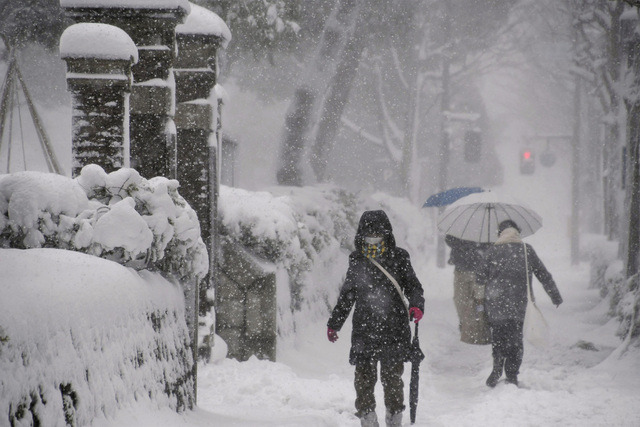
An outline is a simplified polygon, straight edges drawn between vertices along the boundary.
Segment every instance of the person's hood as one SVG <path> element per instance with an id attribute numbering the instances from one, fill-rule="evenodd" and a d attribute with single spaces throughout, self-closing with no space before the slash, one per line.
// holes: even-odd
<path id="1" fill-rule="evenodd" d="M 373 234 L 379 234 L 383 236 L 385 240 L 385 243 L 389 249 L 394 249 L 396 245 L 391 223 L 386 213 L 382 210 L 375 210 L 371 211 L 365 211 L 362 215 L 360 219 L 354 242 L 356 250 L 359 250 L 364 244 L 364 237 Z"/>

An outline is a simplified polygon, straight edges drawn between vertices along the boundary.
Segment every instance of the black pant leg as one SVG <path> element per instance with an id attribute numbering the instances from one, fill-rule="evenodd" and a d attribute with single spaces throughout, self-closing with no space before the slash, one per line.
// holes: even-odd
<path id="1" fill-rule="evenodd" d="M 509 322 L 508 331 L 508 340 L 505 364 L 504 368 L 507 379 L 516 379 L 523 359 L 523 322 L 514 320 Z"/>
<path id="2" fill-rule="evenodd" d="M 355 404 L 357 417 L 361 417 L 365 415 L 369 412 L 374 411 L 376 407 L 374 392 L 377 379 L 377 362 L 375 361 L 357 364 L 355 367 L 355 375 L 354 382 L 356 394 L 356 399 Z"/>
<path id="3" fill-rule="evenodd" d="M 393 362 L 381 362 L 381 382 L 383 386 L 385 404 L 386 408 L 392 415 L 403 411 L 405 407 L 404 404 L 404 384 L 402 378 L 404 370 L 404 363 L 395 361 Z"/>
<path id="4" fill-rule="evenodd" d="M 494 360 L 494 365 L 504 362 L 504 370 L 508 379 L 512 379 L 517 378 L 522 361 L 523 355 L 523 322 L 516 320 L 508 320 L 491 324 L 492 344 L 492 352 Z"/>

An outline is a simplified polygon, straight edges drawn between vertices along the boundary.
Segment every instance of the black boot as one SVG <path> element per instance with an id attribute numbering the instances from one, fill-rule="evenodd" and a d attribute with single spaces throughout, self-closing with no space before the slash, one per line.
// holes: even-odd
<path id="1" fill-rule="evenodd" d="M 496 386 L 503 372 L 503 367 L 505 359 L 503 358 L 494 358 L 494 364 L 493 369 L 489 377 L 487 378 L 486 383 L 487 386 L 493 388 Z"/>
<path id="2" fill-rule="evenodd" d="M 505 381 L 506 383 L 513 384 L 517 386 L 518 386 L 518 380 L 517 375 L 507 375 Z"/>

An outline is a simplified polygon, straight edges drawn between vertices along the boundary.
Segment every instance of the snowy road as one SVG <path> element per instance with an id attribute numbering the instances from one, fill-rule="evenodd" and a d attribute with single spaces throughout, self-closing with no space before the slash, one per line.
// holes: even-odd
<path id="1" fill-rule="evenodd" d="M 420 396 L 416 426 L 640 426 L 640 353 L 637 349 L 619 359 L 615 354 L 608 358 L 621 342 L 614 335 L 617 322 L 607 322 L 606 309 L 595 290 L 588 289 L 588 265 L 572 270 L 561 260 L 548 260 L 547 265 L 557 281 L 566 302 L 558 309 L 551 305 L 538 282 L 534 283 L 540 305 L 554 331 L 550 348 L 541 350 L 525 344 L 525 354 L 520 376 L 521 388 L 502 383 L 492 390 L 483 385 L 491 366 L 490 346 L 471 346 L 458 341 L 456 317 L 451 295 L 452 269 L 424 268 L 419 274 L 424 285 L 427 302 L 426 313 L 421 325 L 421 342 L 427 356 L 421 367 Z M 278 364 L 253 359 L 244 363 L 228 360 L 199 367 L 199 410 L 180 416 L 167 411 L 149 412 L 147 408 L 135 408 L 121 413 L 113 423 L 95 425 L 116 425 L 213 426 L 360 426 L 354 414 L 353 368 L 347 363 L 350 330 L 347 326 L 341 331 L 339 341 L 334 344 L 327 342 L 324 321 L 310 322 L 294 341 L 280 347 Z M 379 383 L 376 392 L 379 418 L 383 419 L 382 391 Z M 405 370 L 405 387 L 408 391 L 409 364 Z M 594 347 L 578 344 L 582 341 L 590 343 Z M 411 425 L 406 414 L 404 425 Z"/>

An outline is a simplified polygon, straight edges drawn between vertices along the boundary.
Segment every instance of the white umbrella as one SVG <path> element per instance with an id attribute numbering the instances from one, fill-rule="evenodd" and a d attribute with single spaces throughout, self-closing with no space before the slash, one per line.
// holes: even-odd
<path id="1" fill-rule="evenodd" d="M 542 218 L 532 209 L 510 197 L 502 197 L 492 190 L 469 195 L 461 198 L 449 206 L 438 218 L 437 228 L 444 233 L 461 239 L 483 243 L 491 243 L 496 241 L 498 237 L 498 226 L 503 220 L 511 219 L 521 228 L 521 236 L 525 237 L 533 234 L 542 227 Z"/>

